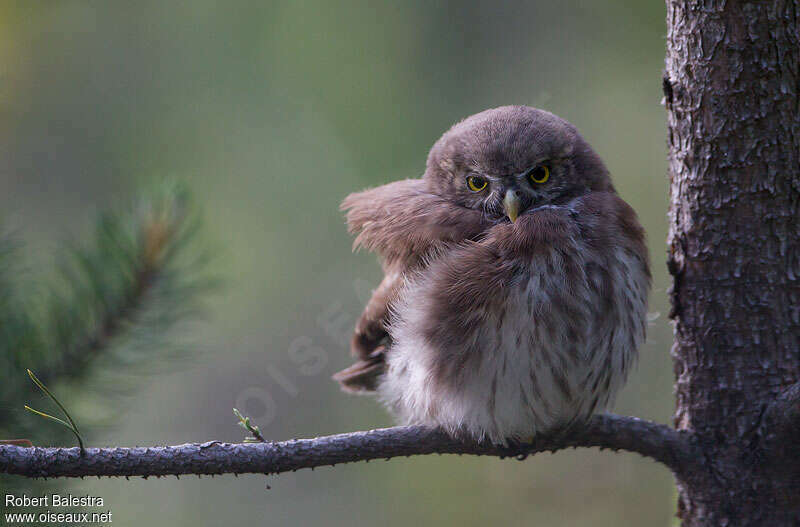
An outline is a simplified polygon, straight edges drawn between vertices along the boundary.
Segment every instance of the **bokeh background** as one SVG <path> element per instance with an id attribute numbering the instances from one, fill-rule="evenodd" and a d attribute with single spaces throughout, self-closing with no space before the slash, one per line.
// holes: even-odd
<path id="1" fill-rule="evenodd" d="M 154 178 L 169 177 L 188 182 L 205 210 L 206 236 L 218 248 L 213 270 L 226 282 L 211 300 L 208 318 L 193 332 L 195 351 L 177 364 L 154 366 L 111 423 L 85 432 L 93 445 L 146 445 L 243 438 L 230 409 L 236 405 L 251 416 L 269 439 L 311 436 L 391 425 L 386 413 L 371 399 L 341 394 L 329 375 L 348 364 L 347 335 L 380 271 L 372 254 L 352 254 L 338 204 L 349 192 L 422 173 L 428 147 L 455 121 L 483 109 L 506 104 L 527 104 L 548 109 L 572 121 L 607 162 L 622 196 L 638 211 L 648 232 L 655 279 L 651 299 L 652 325 L 638 365 L 615 410 L 667 422 L 673 407 L 664 254 L 668 195 L 664 113 L 660 103 L 665 28 L 663 3 L 634 1 L 486 2 L 262 1 L 0 2 L 0 214 L 26 241 L 30 265 L 45 267 L 58 241 L 86 232 L 93 212 L 126 197 Z M 671 524 L 675 504 L 672 478 L 665 468 L 634 455 L 585 450 L 538 456 L 526 461 L 436 456 L 341 466 L 278 476 L 57 482 L 56 491 L 103 496 L 118 525 L 460 525 L 658 526 Z M 298 360 L 307 349 L 314 350 L 315 361 Z"/>

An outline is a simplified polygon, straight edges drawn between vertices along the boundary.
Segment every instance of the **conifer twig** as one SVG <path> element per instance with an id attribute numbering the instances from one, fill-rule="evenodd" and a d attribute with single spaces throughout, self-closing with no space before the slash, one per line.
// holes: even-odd
<path id="1" fill-rule="evenodd" d="M 51 415 L 34 409 L 27 405 L 24 406 L 25 409 L 35 414 L 58 423 L 71 430 L 76 437 L 78 441 L 81 452 L 85 451 L 83 440 L 76 424 L 66 409 L 50 390 L 42 383 L 30 369 L 26 370 L 31 379 L 42 392 L 56 404 L 66 417 L 68 422 Z"/>

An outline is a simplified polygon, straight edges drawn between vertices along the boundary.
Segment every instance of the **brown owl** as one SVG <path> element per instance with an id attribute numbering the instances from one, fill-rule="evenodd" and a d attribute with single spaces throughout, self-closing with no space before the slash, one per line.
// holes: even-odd
<path id="1" fill-rule="evenodd" d="M 623 384 L 645 337 L 647 301 L 650 278 L 644 233 L 633 210 L 616 193 L 603 162 L 570 123 L 545 111 L 519 105 L 486 110 L 454 125 L 431 148 L 423 178 L 400 181 L 348 196 L 343 203 L 350 231 L 356 234 L 355 245 L 379 253 L 385 274 L 356 325 L 351 348 L 359 362 L 333 376 L 349 392 L 375 392 L 404 423 L 442 427 L 453 435 L 500 443 L 530 439 L 537 434 L 568 426 L 608 407 Z"/>

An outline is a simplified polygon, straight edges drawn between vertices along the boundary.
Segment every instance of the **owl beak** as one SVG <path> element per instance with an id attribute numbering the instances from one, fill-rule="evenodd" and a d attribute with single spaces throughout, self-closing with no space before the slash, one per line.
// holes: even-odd
<path id="1" fill-rule="evenodd" d="M 506 192 L 503 203 L 506 214 L 512 223 L 515 222 L 520 213 L 521 201 L 518 195 L 518 191 L 510 189 Z"/>

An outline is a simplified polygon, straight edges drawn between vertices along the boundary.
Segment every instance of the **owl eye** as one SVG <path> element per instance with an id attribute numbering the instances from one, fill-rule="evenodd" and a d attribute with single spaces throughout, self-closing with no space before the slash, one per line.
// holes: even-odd
<path id="1" fill-rule="evenodd" d="M 541 184 L 545 183 L 549 180 L 550 174 L 550 169 L 547 165 L 542 165 L 536 167 L 530 172 L 529 177 L 531 181 L 536 184 Z"/>
<path id="2" fill-rule="evenodd" d="M 470 190 L 474 192 L 478 192 L 486 188 L 488 181 L 482 177 L 476 176 L 467 176 L 467 184 Z"/>

